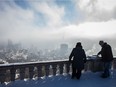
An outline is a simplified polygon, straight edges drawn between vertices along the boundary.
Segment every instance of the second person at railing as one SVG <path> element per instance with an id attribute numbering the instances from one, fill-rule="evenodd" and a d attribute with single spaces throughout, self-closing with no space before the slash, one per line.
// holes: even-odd
<path id="1" fill-rule="evenodd" d="M 102 75 L 101 76 L 102 78 L 106 78 L 110 76 L 110 71 L 113 58 L 113 56 L 112 49 L 110 45 L 103 41 L 99 41 L 99 45 L 102 47 L 101 50 L 97 55 L 101 55 L 102 57 L 102 61 L 104 64 L 104 71 Z"/>

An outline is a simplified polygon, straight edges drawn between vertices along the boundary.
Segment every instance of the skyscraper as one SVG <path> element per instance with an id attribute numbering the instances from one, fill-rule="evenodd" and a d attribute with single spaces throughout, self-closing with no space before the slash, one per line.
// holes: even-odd
<path id="1" fill-rule="evenodd" d="M 60 54 L 61 56 L 65 56 L 65 55 L 68 51 L 68 44 L 61 44 L 60 47 Z"/>

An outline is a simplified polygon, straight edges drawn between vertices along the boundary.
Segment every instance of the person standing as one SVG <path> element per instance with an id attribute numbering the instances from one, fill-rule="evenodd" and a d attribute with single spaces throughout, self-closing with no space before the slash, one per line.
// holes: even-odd
<path id="1" fill-rule="evenodd" d="M 102 78 L 106 78 L 110 76 L 110 71 L 113 58 L 113 56 L 112 49 L 110 45 L 103 41 L 99 41 L 99 45 L 102 47 L 101 50 L 97 55 L 97 56 L 101 55 L 101 58 L 103 59 L 101 59 L 104 64 L 103 63 L 104 67 L 104 71 L 102 75 L 101 76 Z"/>
<path id="2" fill-rule="evenodd" d="M 76 77 L 78 79 L 80 79 L 82 70 L 84 69 L 84 64 L 86 61 L 86 55 L 84 49 L 82 47 L 81 42 L 78 42 L 76 45 L 75 49 L 74 47 L 69 57 L 69 62 L 73 63 L 72 64 L 72 78 L 71 76 L 72 79 Z M 73 60 L 70 59 L 74 58 L 73 59 Z"/>

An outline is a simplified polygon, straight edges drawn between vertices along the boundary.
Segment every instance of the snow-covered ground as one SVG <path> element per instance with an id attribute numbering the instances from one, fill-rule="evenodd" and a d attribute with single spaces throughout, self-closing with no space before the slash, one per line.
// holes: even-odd
<path id="1" fill-rule="evenodd" d="M 39 79 L 27 80 L 18 80 L 14 82 L 12 82 L 6 85 L 4 84 L 0 84 L 0 87 L 116 87 L 116 70 L 115 70 L 110 74 L 112 74 L 109 78 L 105 78 L 105 79 L 100 77 L 101 72 L 93 73 L 88 71 L 88 72 L 83 73 L 81 79 L 79 80 L 75 79 L 71 79 L 71 76 L 69 75 L 65 75 L 53 76 Z"/>

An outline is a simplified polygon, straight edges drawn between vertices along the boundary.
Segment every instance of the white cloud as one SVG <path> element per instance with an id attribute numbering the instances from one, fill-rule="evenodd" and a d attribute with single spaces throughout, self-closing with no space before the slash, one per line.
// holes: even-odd
<path id="1" fill-rule="evenodd" d="M 114 10 L 112 9 L 116 8 L 116 0 L 98 0 L 97 2 L 97 6 L 99 10 L 101 9 L 109 11 Z"/>
<path id="2" fill-rule="evenodd" d="M 76 2 L 77 9 L 78 8 L 80 8 L 80 11 L 84 13 L 83 14 L 85 17 L 85 21 L 106 21 L 111 20 L 116 18 L 116 14 L 115 16 L 116 12 L 116 0 L 78 0 L 80 1 L 76 0 L 75 0 Z"/>
<path id="3" fill-rule="evenodd" d="M 0 12 L 0 30 L 1 38 L 0 36 L 1 40 L 5 39 L 3 40 L 11 39 L 15 41 L 27 40 L 31 42 L 33 40 L 37 41 L 37 39 L 41 41 L 57 38 L 58 38 L 57 35 L 53 34 L 54 30 L 52 32 L 51 27 L 53 30 L 54 26 L 56 28 L 58 26 L 62 25 L 62 17 L 64 14 L 64 9 L 61 7 L 59 7 L 55 5 L 54 4 L 50 6 L 49 4 L 44 2 L 45 3 L 38 3 L 30 2 L 30 3 L 33 7 L 34 9 L 28 9 L 24 9 L 14 3 L 14 2 L 10 4 L 10 5 L 6 3 L 3 4 L 5 5 L 3 5 L 5 9 L 4 10 Z M 38 14 L 34 11 L 35 8 L 37 12 L 43 13 L 43 14 L 46 18 L 46 20 L 48 24 L 48 26 L 47 27 L 45 24 L 44 29 L 40 29 L 42 28 L 34 24 L 35 20 L 37 20 L 35 15 L 37 15 Z M 47 19 L 48 17 L 48 21 Z"/>
<path id="4" fill-rule="evenodd" d="M 63 33 L 64 31 L 66 36 L 64 37 L 69 38 L 69 37 L 72 38 L 70 37 L 77 38 L 104 38 L 102 37 L 108 38 L 112 38 L 112 35 L 113 37 L 116 33 L 115 24 L 116 26 L 116 20 L 110 20 L 112 21 L 102 22 L 86 22 L 82 24 L 76 25 L 70 25 L 63 28 L 62 27 Z"/>
<path id="5" fill-rule="evenodd" d="M 64 15 L 64 8 L 63 7 L 59 7 L 54 3 L 50 1 L 50 3 L 48 2 L 30 2 L 30 5 L 38 12 L 42 13 L 42 15 L 46 18 L 47 24 L 49 27 L 53 26 L 51 27 L 55 26 L 56 27 L 62 25 L 63 21 L 62 22 L 62 18 Z"/>
<path id="6" fill-rule="evenodd" d="M 115 30 L 116 21 L 114 17 L 115 16 L 114 14 L 116 11 L 114 12 L 115 4 L 113 4 L 113 6 L 107 9 L 107 7 L 111 5 L 109 5 L 105 7 L 100 7 L 103 2 L 101 4 L 100 1 L 99 0 L 94 2 L 94 1 L 90 3 L 90 0 L 84 1 L 86 2 L 80 2 L 80 9 L 84 12 L 88 14 L 84 17 L 86 17 L 85 22 L 79 22 L 81 23 L 77 25 L 73 24 L 63 25 L 65 21 L 62 20 L 63 15 L 64 17 L 65 11 L 65 10 L 63 6 L 60 7 L 53 2 L 54 3 L 42 2 L 43 3 L 38 2 L 38 3 L 31 2 L 28 4 L 32 7 L 29 9 L 24 9 L 14 3 L 11 3 L 11 5 L 4 3 L 4 10 L 0 12 L 0 39 L 3 40 L 11 39 L 14 41 L 26 41 L 31 43 L 35 43 L 39 42 L 44 43 L 44 44 L 48 42 L 55 43 L 61 42 L 65 39 L 80 38 L 91 38 L 108 37 L 116 34 L 116 28 Z M 38 18 L 36 18 L 36 16 L 38 13 L 42 13 L 45 18 L 47 23 L 48 24 L 43 27 L 42 27 L 35 25 L 35 20 L 39 20 L 42 21 Z M 94 11 L 92 7 L 90 6 L 93 6 L 96 10 Z M 97 22 L 94 20 L 103 20 Z M 106 14 L 102 14 L 102 12 L 106 12 Z M 92 20 L 92 22 L 88 22 L 88 20 Z M 99 8 L 96 8 L 97 5 L 99 5 Z M 106 19 L 109 21 L 102 21 Z M 90 5 L 88 4 L 89 2 L 90 4 Z M 93 12 L 92 13 L 92 14 L 89 13 Z M 91 4 L 93 3 L 94 5 Z"/>

